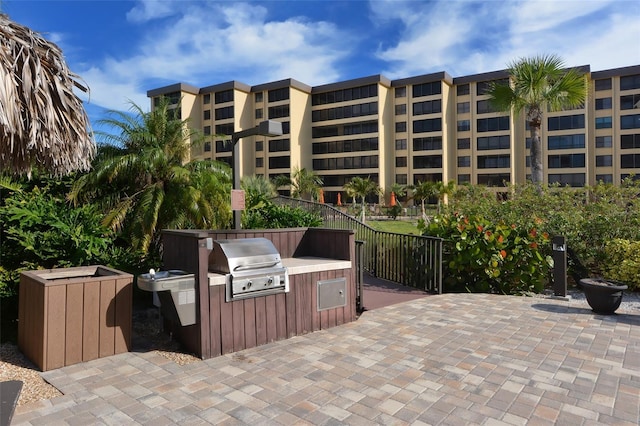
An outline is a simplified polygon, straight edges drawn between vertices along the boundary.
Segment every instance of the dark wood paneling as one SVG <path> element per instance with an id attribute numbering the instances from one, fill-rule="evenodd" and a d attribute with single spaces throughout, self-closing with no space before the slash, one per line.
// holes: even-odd
<path id="1" fill-rule="evenodd" d="M 256 312 L 255 316 L 256 332 L 256 339 L 257 345 L 261 345 L 267 343 L 267 319 L 268 317 L 266 309 L 266 301 L 264 297 L 259 297 L 254 299 Z"/>
<path id="2" fill-rule="evenodd" d="M 131 347 L 132 319 L 132 306 L 133 286 L 131 280 L 125 279 L 118 279 L 116 283 L 115 312 L 115 333 L 114 354 L 130 351 Z"/>
<path id="3" fill-rule="evenodd" d="M 221 304 L 225 302 L 225 290 L 224 286 L 215 286 L 209 287 L 210 293 L 210 301 L 209 306 L 210 316 L 209 320 L 210 330 L 210 343 L 211 351 L 210 349 L 211 356 L 218 356 L 222 354 L 221 327 Z"/>
<path id="4" fill-rule="evenodd" d="M 222 300 L 220 304 L 221 320 L 221 334 L 220 332 L 222 354 L 225 354 L 233 352 L 233 341 L 234 337 L 233 330 L 234 325 L 233 320 L 233 312 L 232 303 L 228 303 Z"/>
<path id="5" fill-rule="evenodd" d="M 287 320 L 286 313 L 287 315 L 286 304 L 286 297 L 283 293 L 275 295 L 276 303 L 276 318 L 277 336 L 278 340 L 287 339 Z"/>
<path id="6" fill-rule="evenodd" d="M 99 339 L 99 357 L 103 357 L 112 355 L 115 341 L 114 325 L 115 323 L 115 309 L 111 308 L 112 301 L 115 299 L 115 280 L 110 280 L 100 282 L 100 304 Z"/>
<path id="7" fill-rule="evenodd" d="M 99 355 L 99 338 L 98 334 L 100 318 L 99 314 L 100 302 L 100 285 L 90 285 L 84 287 L 83 326 L 83 361 L 87 361 L 97 359 Z"/>
<path id="8" fill-rule="evenodd" d="M 251 348 L 257 346 L 256 327 L 256 306 L 254 298 L 250 298 L 243 301 L 244 305 L 244 311 L 245 339 L 246 347 Z"/>
<path id="9" fill-rule="evenodd" d="M 244 311 L 244 304 L 242 300 L 231 302 L 233 315 L 233 345 L 234 351 L 238 351 L 242 350 L 246 348 L 244 335 L 245 331 L 245 327 L 244 320 L 245 316 Z"/>
<path id="10" fill-rule="evenodd" d="M 267 333 L 267 342 L 272 342 L 277 340 L 277 320 L 276 303 L 276 299 L 275 295 L 269 295 L 264 297 L 265 300 L 267 319 L 266 329 Z"/>

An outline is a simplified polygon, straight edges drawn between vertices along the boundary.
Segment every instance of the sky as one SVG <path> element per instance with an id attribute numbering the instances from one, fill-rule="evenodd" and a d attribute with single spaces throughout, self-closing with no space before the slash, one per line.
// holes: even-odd
<path id="1" fill-rule="evenodd" d="M 321 1 L 207 1 L 173 0 L 100 1 L 88 0 L 0 0 L 0 9 L 14 21 L 38 32 L 61 48 L 71 70 L 82 77 L 91 90 L 88 96 L 80 93 L 92 123 L 105 117 L 105 110 L 128 110 L 131 102 L 149 110 L 147 91 L 180 82 L 203 87 L 233 80 L 254 85 L 290 78 L 312 86 L 380 74 L 392 80 L 443 71 L 454 77 L 503 70 L 516 59 L 542 54 L 557 54 L 570 66 L 590 65 L 591 72 L 640 64 L 640 0 L 445 0 L 423 1 L 379 0 Z"/>

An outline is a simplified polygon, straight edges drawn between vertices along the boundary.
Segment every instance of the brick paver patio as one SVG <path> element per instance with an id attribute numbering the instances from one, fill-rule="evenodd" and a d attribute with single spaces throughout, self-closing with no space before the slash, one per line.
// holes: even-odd
<path id="1" fill-rule="evenodd" d="M 323 425 L 484 424 L 488 425 L 551 424 L 581 425 L 598 424 L 638 425 L 640 421 L 640 312 L 608 316 L 598 315 L 575 303 L 551 299 L 471 294 L 448 294 L 423 298 L 364 313 L 356 322 L 225 356 L 180 366 L 152 352 L 122 354 L 44 373 L 44 377 L 65 394 L 59 398 L 18 407 L 12 424 L 64 425 L 109 424 L 195 425 L 200 424 L 318 424 Z"/>

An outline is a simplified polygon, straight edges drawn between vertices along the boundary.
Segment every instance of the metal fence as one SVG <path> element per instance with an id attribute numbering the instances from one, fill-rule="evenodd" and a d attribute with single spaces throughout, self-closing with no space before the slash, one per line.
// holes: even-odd
<path id="1" fill-rule="evenodd" d="M 361 248 L 362 258 L 362 269 L 373 276 L 404 285 L 434 293 L 442 293 L 442 238 L 385 232 L 376 230 L 332 206 L 283 196 L 279 196 L 273 199 L 275 203 L 299 207 L 317 214 L 323 219 L 323 227 L 338 229 L 351 229 L 355 231 L 355 239 L 364 242 Z"/>

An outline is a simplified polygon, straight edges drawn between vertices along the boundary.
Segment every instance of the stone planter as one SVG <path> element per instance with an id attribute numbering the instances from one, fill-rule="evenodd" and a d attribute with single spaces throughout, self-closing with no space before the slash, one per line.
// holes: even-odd
<path id="1" fill-rule="evenodd" d="M 585 294 L 587 301 L 594 312 L 602 314 L 613 314 L 619 307 L 622 301 L 623 293 L 628 287 L 618 282 L 596 278 L 594 279 L 581 279 L 580 284 Z"/>

